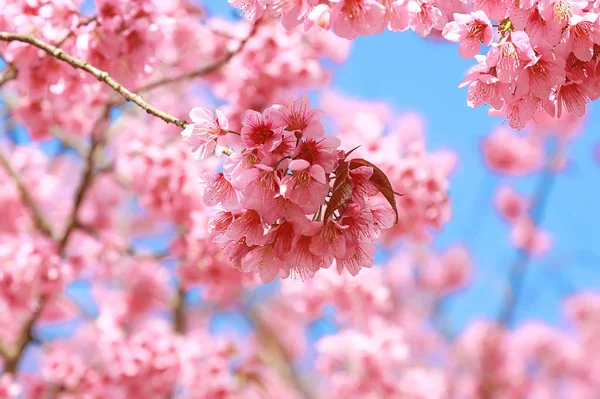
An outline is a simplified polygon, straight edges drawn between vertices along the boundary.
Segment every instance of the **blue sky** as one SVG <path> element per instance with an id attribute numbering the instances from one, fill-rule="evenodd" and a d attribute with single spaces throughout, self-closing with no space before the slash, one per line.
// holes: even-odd
<path id="1" fill-rule="evenodd" d="M 460 58 L 455 44 L 423 39 L 412 32 L 392 33 L 387 31 L 376 36 L 360 37 L 354 41 L 348 62 L 334 69 L 333 88 L 351 96 L 388 102 L 399 112 L 411 110 L 421 113 L 428 122 L 428 145 L 430 149 L 451 148 L 459 154 L 459 166 L 452 177 L 450 190 L 453 206 L 453 219 L 436 238 L 435 245 L 440 248 L 457 243 L 465 243 L 472 252 L 477 266 L 475 280 L 468 290 L 450 299 L 447 308 L 453 327 L 459 328 L 474 318 L 496 315 L 505 288 L 507 272 L 517 253 L 508 240 L 509 229 L 492 210 L 491 203 L 495 187 L 502 182 L 514 183 L 516 188 L 524 194 L 532 194 L 539 177 L 511 179 L 492 174 L 486 169 L 479 149 L 483 138 L 502 123 L 502 119 L 488 116 L 486 107 L 471 109 L 466 104 L 466 89 L 457 89 L 458 84 L 474 61 Z M 600 117 L 591 105 L 585 131 L 570 147 L 571 166 L 556 179 L 541 226 L 552 233 L 555 245 L 547 256 L 530 264 L 521 301 L 515 316 L 517 322 L 527 318 L 538 318 L 554 324 L 561 324 L 560 301 L 563 296 L 580 289 L 596 289 L 600 286 L 598 232 L 600 213 L 595 205 L 600 193 L 598 182 L 600 169 L 593 157 L 593 149 L 600 139 L 596 129 L 600 124 Z M 232 15 L 232 8 L 223 0 L 208 0 L 205 4 L 216 14 Z"/>

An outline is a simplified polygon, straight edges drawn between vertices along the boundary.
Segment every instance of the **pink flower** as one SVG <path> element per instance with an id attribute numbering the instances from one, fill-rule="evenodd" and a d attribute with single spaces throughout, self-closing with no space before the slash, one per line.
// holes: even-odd
<path id="1" fill-rule="evenodd" d="M 21 392 L 21 388 L 14 380 L 11 374 L 7 373 L 3 373 L 5 374 L 0 375 L 0 397 L 8 399 L 15 399 L 19 397 Z"/>
<path id="2" fill-rule="evenodd" d="M 526 211 L 528 206 L 526 199 L 519 195 L 513 188 L 506 186 L 502 186 L 497 191 L 495 195 L 494 202 L 496 208 L 500 214 L 509 221 L 513 222 L 520 218 Z"/>
<path id="3" fill-rule="evenodd" d="M 302 235 L 298 241 L 295 248 L 285 260 L 284 267 L 284 275 L 290 275 L 294 278 L 297 274 L 303 281 L 314 276 L 315 272 L 322 268 L 329 268 L 333 260 L 333 256 L 329 255 L 329 254 L 317 255 L 311 252 L 310 249 L 312 239 L 310 235 Z"/>
<path id="4" fill-rule="evenodd" d="M 241 264 L 242 260 L 247 253 L 254 248 L 247 245 L 245 237 L 240 238 L 242 239 L 236 240 L 226 240 L 220 243 L 219 247 L 228 258 L 232 265 L 234 267 L 241 271 L 243 266 Z"/>
<path id="5" fill-rule="evenodd" d="M 372 244 L 368 242 L 362 242 L 347 247 L 345 256 L 342 258 L 336 258 L 338 273 L 345 269 L 353 276 L 357 276 L 361 268 L 369 268 L 373 266 L 374 262 L 374 257 L 376 250 Z"/>
<path id="6" fill-rule="evenodd" d="M 533 223 L 533 222 L 529 217 L 525 216 L 516 221 L 511 232 L 511 241 L 515 247 L 526 251 L 531 255 L 537 257 L 544 255 L 551 247 L 551 237 L 547 232 L 539 230 Z"/>
<path id="7" fill-rule="evenodd" d="M 545 20 L 549 23 L 553 22 L 563 27 L 567 22 L 568 24 L 573 16 L 580 16 L 583 14 L 583 10 L 587 8 L 589 2 L 586 0 L 541 0 L 538 5 L 540 12 Z"/>
<path id="8" fill-rule="evenodd" d="M 328 4 L 320 3 L 315 6 L 309 13 L 305 21 L 305 28 L 307 30 L 315 24 L 321 28 L 327 30 L 329 30 L 331 26 L 331 8 Z"/>
<path id="9" fill-rule="evenodd" d="M 243 154 L 235 153 L 226 159 L 223 166 L 224 172 L 223 172 L 226 179 L 231 182 L 233 187 L 239 190 L 245 188 L 251 180 L 258 172 L 258 171 L 255 167 L 260 161 L 255 151 L 245 151 Z"/>
<path id="10" fill-rule="evenodd" d="M 498 128 L 483 142 L 483 151 L 486 162 L 491 169 L 498 173 L 504 173 L 512 175 L 524 175 L 533 172 L 541 167 L 543 160 L 543 154 L 542 141 L 534 137 L 521 137 L 509 129 L 503 128 Z"/>
<path id="11" fill-rule="evenodd" d="M 388 29 L 393 32 L 400 31 L 406 31 L 409 27 L 411 18 L 410 18 L 406 0 L 395 0 L 388 5 L 388 19 L 389 17 Z"/>
<path id="12" fill-rule="evenodd" d="M 480 42 L 487 46 L 490 44 L 493 38 L 493 33 L 491 23 L 489 19 L 483 11 L 479 10 L 470 14 L 464 14 L 454 13 L 454 21 L 448 23 L 444 28 L 442 34 L 446 39 L 452 42 L 460 42 L 459 49 L 460 55 L 464 58 L 470 58 L 476 55 L 480 49 Z"/>
<path id="13" fill-rule="evenodd" d="M 242 123 L 241 136 L 242 141 L 247 148 L 255 148 L 259 147 L 268 153 L 273 150 L 282 142 L 283 126 L 275 115 L 275 109 L 269 109 L 262 113 L 251 110 L 246 110 Z"/>
<path id="14" fill-rule="evenodd" d="M 419 36 L 424 37 L 428 36 L 433 29 L 442 30 L 446 24 L 447 18 L 441 10 L 435 6 L 433 0 L 408 0 L 407 5 L 408 13 L 410 20 L 410 26 Z"/>
<path id="15" fill-rule="evenodd" d="M 531 42 L 541 45 L 553 47 L 560 42 L 562 34 L 562 23 L 555 18 L 553 14 L 549 16 L 544 13 L 544 8 L 540 2 L 535 7 L 528 9 L 522 9 L 512 8 L 510 17 L 512 22 L 516 29 L 526 31 L 530 36 Z"/>
<path id="16" fill-rule="evenodd" d="M 245 242 L 249 245 L 260 245 L 264 240 L 264 236 L 265 228 L 259 214 L 254 210 L 246 210 L 234 217 L 233 221 L 229 227 L 226 233 L 227 238 L 236 241 L 245 238 Z"/>
<path id="17" fill-rule="evenodd" d="M 237 193 L 233 188 L 230 182 L 224 177 L 223 173 L 205 172 L 199 180 L 200 184 L 204 186 L 203 201 L 208 206 L 214 206 L 221 203 L 227 209 L 233 209 L 238 203 Z"/>
<path id="18" fill-rule="evenodd" d="M 273 201 L 279 194 L 281 181 L 276 170 L 271 167 L 262 164 L 258 164 L 255 168 L 246 172 L 240 182 L 243 186 L 242 195 L 247 205 L 253 207 L 262 212 L 264 210 L 266 214 L 272 212 Z"/>
<path id="19" fill-rule="evenodd" d="M 286 130 L 310 139 L 318 139 L 325 136 L 325 130 L 320 120 L 324 114 L 323 111 L 311 108 L 310 101 L 307 95 L 303 96 L 295 100 L 293 104 L 289 107 L 283 105 L 271 107 L 276 110 L 272 116 L 276 123 L 281 126 L 286 125 Z"/>
<path id="20" fill-rule="evenodd" d="M 294 250 L 302 232 L 305 230 L 305 226 L 307 222 L 306 218 L 296 219 L 290 221 L 284 220 L 271 230 L 268 235 L 267 242 L 272 245 L 276 254 L 280 259 L 284 259 Z"/>
<path id="21" fill-rule="evenodd" d="M 563 109 L 570 113 L 582 118 L 586 112 L 586 107 L 589 100 L 582 86 L 572 81 L 567 81 L 565 84 L 559 87 L 553 100 L 556 105 L 556 117 L 560 118 L 563 114 Z"/>
<path id="22" fill-rule="evenodd" d="M 523 72 L 525 68 L 535 63 L 538 59 L 532 47 L 527 33 L 520 31 L 515 31 L 511 33 L 509 38 L 493 46 L 488 53 L 486 63 L 488 67 L 496 67 L 497 75 L 500 81 L 504 83 L 514 82 Z"/>
<path id="23" fill-rule="evenodd" d="M 272 0 L 271 7 L 275 14 L 282 16 L 281 23 L 285 28 L 290 30 L 301 24 L 307 15 L 311 10 L 311 2 L 308 0 Z"/>
<path id="24" fill-rule="evenodd" d="M 511 101 L 507 101 L 500 110 L 490 110 L 490 115 L 503 115 L 507 117 L 509 122 L 509 126 L 514 129 L 522 130 L 525 126 L 533 117 L 540 107 L 540 100 L 530 95 L 528 95 L 519 99 Z"/>
<path id="25" fill-rule="evenodd" d="M 468 75 L 459 83 L 459 88 L 469 85 L 467 97 L 467 105 L 471 107 L 477 107 L 486 103 L 497 109 L 501 109 L 503 105 L 503 101 L 501 93 L 502 89 L 502 84 L 496 74 L 496 68 L 491 68 L 487 66 L 486 57 L 477 55 L 474 57 L 478 60 L 478 64 L 471 68 Z"/>
<path id="26" fill-rule="evenodd" d="M 193 154 L 196 159 L 205 159 L 214 152 L 220 138 L 228 133 L 229 126 L 228 121 L 220 110 L 216 110 L 214 115 L 210 110 L 203 108 L 194 108 L 190 113 L 190 117 L 194 123 L 187 125 L 181 134 L 184 141 L 187 142 L 193 146 Z"/>
<path id="27" fill-rule="evenodd" d="M 371 197 L 377 194 L 379 190 L 377 188 L 371 180 L 373 174 L 373 170 L 371 167 L 361 166 L 350 171 L 349 176 L 349 180 L 352 190 L 351 198 L 354 203 L 364 205 L 367 198 Z"/>
<path id="28" fill-rule="evenodd" d="M 265 10 L 266 6 L 266 0 L 228 0 L 229 4 L 238 9 L 243 13 L 246 18 L 252 21 L 255 21 L 260 18 L 263 14 Z"/>
<path id="29" fill-rule="evenodd" d="M 592 59 L 594 52 L 594 44 L 600 44 L 600 26 L 597 21 L 598 15 L 591 13 L 585 13 L 582 15 L 574 15 L 570 18 L 568 27 L 566 30 L 566 35 L 565 48 L 573 51 L 574 55 L 580 60 L 586 62 Z"/>
<path id="30" fill-rule="evenodd" d="M 449 249 L 439 256 L 433 256 L 429 259 L 423 262 L 419 284 L 425 288 L 434 292 L 438 295 L 446 295 L 463 287 L 467 284 L 473 272 L 473 267 L 469 253 L 464 247 L 456 246 Z"/>
<path id="31" fill-rule="evenodd" d="M 335 165 L 338 160 L 338 149 L 341 143 L 340 138 L 328 136 L 318 140 L 311 139 L 300 142 L 294 154 L 294 159 L 304 159 L 312 165 L 320 165 L 327 174 L 333 172 Z"/>
<path id="32" fill-rule="evenodd" d="M 374 0 L 341 0 L 334 3 L 331 13 L 332 25 L 333 30 L 337 35 L 350 40 L 354 39 L 359 35 L 370 35 L 379 33 L 386 27 L 386 10 L 381 2 Z"/>
<path id="33" fill-rule="evenodd" d="M 344 230 L 348 227 L 340 226 L 337 222 L 329 220 L 325 225 L 323 225 L 320 229 L 311 239 L 310 251 L 314 254 L 319 255 L 332 255 L 338 258 L 343 258 L 346 253 L 346 240 L 344 236 Z"/>
<path id="34" fill-rule="evenodd" d="M 276 255 L 273 245 L 267 245 L 254 248 L 244 255 L 241 261 L 241 270 L 245 272 L 253 271 L 257 271 L 263 283 L 267 283 L 273 280 L 277 275 L 279 271 L 279 266 L 282 262 Z"/>
<path id="35" fill-rule="evenodd" d="M 565 67 L 565 60 L 557 56 L 554 52 L 539 46 L 536 50 L 540 56 L 536 63 L 525 68 L 528 75 L 528 85 L 532 95 L 540 99 L 547 99 L 554 88 L 564 83 L 566 78 Z M 517 84 L 524 85 L 525 83 L 524 79 Z"/>
<path id="36" fill-rule="evenodd" d="M 325 198 L 329 190 L 329 186 L 323 168 L 319 165 L 310 165 L 310 163 L 302 159 L 298 159 L 291 162 L 288 168 L 292 174 L 284 177 L 281 182 L 281 194 L 297 204 L 308 214 L 313 214 L 317 212 L 320 206 L 324 204 Z"/>
<path id="37" fill-rule="evenodd" d="M 475 10 L 481 10 L 492 19 L 500 21 L 505 18 L 508 10 L 510 6 L 510 3 L 503 0 L 475 0 L 473 5 L 474 5 Z"/>

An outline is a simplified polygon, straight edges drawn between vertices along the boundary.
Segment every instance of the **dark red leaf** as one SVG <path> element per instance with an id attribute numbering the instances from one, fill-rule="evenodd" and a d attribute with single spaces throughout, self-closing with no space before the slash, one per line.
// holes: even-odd
<path id="1" fill-rule="evenodd" d="M 352 187 L 348 181 L 349 173 L 348 163 L 342 160 L 335 171 L 336 177 L 334 183 L 333 190 L 325 211 L 323 222 L 326 223 L 328 219 L 336 210 L 345 205 L 352 195 Z"/>
<path id="2" fill-rule="evenodd" d="M 333 189 L 334 193 L 339 186 L 347 181 L 349 177 L 349 167 L 348 162 L 344 161 L 340 161 L 338 166 L 335 171 L 336 178 L 334 184 Z"/>
<path id="3" fill-rule="evenodd" d="M 395 213 L 395 223 L 397 223 L 399 217 L 395 198 L 395 194 L 402 195 L 395 192 L 386 174 L 373 164 L 363 159 L 353 159 L 349 161 L 349 168 L 352 170 L 357 168 L 363 166 L 371 167 L 373 170 L 373 174 L 370 179 L 370 180 L 385 197 L 392 207 Z"/>

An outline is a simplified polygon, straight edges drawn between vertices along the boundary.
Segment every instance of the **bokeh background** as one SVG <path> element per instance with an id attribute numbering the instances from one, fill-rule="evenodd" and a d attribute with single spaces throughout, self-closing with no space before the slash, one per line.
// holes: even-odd
<path id="1" fill-rule="evenodd" d="M 463 244 L 471 252 L 475 269 L 472 283 L 464 290 L 454 294 L 445 301 L 444 308 L 451 331 L 456 333 L 473 320 L 497 315 L 506 294 L 509 270 L 519 255 L 509 240 L 509 227 L 493 209 L 493 195 L 499 185 L 507 181 L 526 196 L 532 195 L 542 176 L 538 175 L 513 179 L 496 175 L 485 167 L 481 147 L 483 138 L 503 123 L 502 119 L 488 116 L 486 107 L 471 109 L 466 104 L 466 89 L 459 89 L 458 84 L 474 61 L 460 58 L 455 44 L 418 37 L 414 32 L 394 33 L 386 32 L 378 35 L 359 38 L 352 42 L 349 59 L 342 65 L 332 65 L 333 83 L 331 89 L 346 96 L 386 103 L 399 113 L 411 111 L 421 114 L 427 122 L 427 141 L 429 149 L 452 149 L 458 156 L 458 165 L 451 178 L 452 219 L 434 239 L 434 247 L 442 249 L 455 244 Z M 573 292 L 600 288 L 600 273 L 597 268 L 600 258 L 600 213 L 597 206 L 600 196 L 600 173 L 594 150 L 599 140 L 600 113 L 595 103 L 589 107 L 584 129 L 569 147 L 567 168 L 555 177 L 539 226 L 552 234 L 552 247 L 545 256 L 529 261 L 523 285 L 523 290 L 515 312 L 514 323 L 533 318 L 558 326 L 565 325 L 560 309 L 562 299 Z M 249 327 L 243 317 L 232 312 L 216 315 L 212 321 L 213 330 L 242 330 Z M 228 18 L 240 17 L 225 0 L 208 0 L 203 2 L 211 13 Z M 93 313 L 94 305 L 84 282 L 69 289 L 81 305 Z M 49 337 L 68 336 L 76 324 L 45 330 Z M 315 339 L 331 331 L 326 322 L 314 326 L 310 333 Z M 17 127 L 10 132 L 12 141 L 26 141 L 26 134 Z M 164 238 L 157 237 L 139 244 L 159 249 L 164 242 Z M 380 249 L 377 260 L 384 261 L 393 249 Z M 57 151 L 55 142 L 43 144 L 46 151 Z M 311 93 L 313 100 L 318 102 L 319 93 Z M 187 300 L 194 301 L 193 293 Z"/>
<path id="2" fill-rule="evenodd" d="M 448 299 L 445 308 L 452 330 L 458 331 L 471 321 L 486 316 L 495 317 L 505 296 L 509 270 L 518 255 L 508 238 L 509 228 L 493 208 L 493 195 L 499 184 L 508 183 L 526 196 L 533 195 L 542 176 L 511 178 L 496 175 L 485 166 L 481 149 L 482 140 L 503 122 L 502 118 L 488 116 L 486 106 L 473 109 L 466 106 L 466 89 L 459 89 L 458 84 L 475 61 L 460 58 L 456 45 L 442 40 L 424 39 L 411 31 L 399 33 L 386 31 L 377 35 L 358 38 L 352 42 L 349 59 L 342 66 L 332 65 L 334 90 L 351 97 L 388 103 L 396 112 L 415 111 L 427 120 L 427 141 L 429 149 L 449 148 L 457 153 L 459 162 L 451 179 L 450 193 L 452 201 L 453 218 L 434 239 L 434 246 L 441 249 L 461 242 L 472 252 L 475 268 L 474 280 L 468 289 Z M 590 104 L 583 131 L 568 149 L 568 167 L 554 179 L 540 226 L 552 234 L 552 248 L 544 257 L 531 261 L 525 275 L 522 294 L 514 314 L 514 323 L 533 317 L 558 326 L 562 321 L 560 307 L 562 298 L 576 291 L 600 288 L 600 274 L 597 268 L 600 258 L 600 212 L 597 204 L 600 197 L 600 172 L 594 150 L 599 140 L 600 117 L 597 104 Z M 204 3 L 213 14 L 235 19 L 237 14 L 225 0 L 209 0 Z M 378 258 L 383 259 L 387 256 L 382 249 Z"/>

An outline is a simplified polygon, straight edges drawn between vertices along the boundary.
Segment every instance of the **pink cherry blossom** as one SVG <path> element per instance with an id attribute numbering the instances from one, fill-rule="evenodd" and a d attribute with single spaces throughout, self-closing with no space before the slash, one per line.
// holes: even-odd
<path id="1" fill-rule="evenodd" d="M 344 38 L 353 39 L 360 35 L 368 35 L 378 33 L 384 29 L 386 24 L 385 15 L 386 10 L 383 4 L 377 0 L 342 0 L 334 3 L 331 12 L 331 25 L 334 32 Z"/>
<path id="2" fill-rule="evenodd" d="M 329 189 L 324 170 L 320 165 L 310 165 L 308 161 L 300 159 L 292 161 L 288 167 L 292 174 L 284 177 L 281 184 L 281 192 L 284 197 L 289 199 L 301 206 L 306 213 L 316 213 L 320 205 L 322 205 Z"/>
<path id="3" fill-rule="evenodd" d="M 294 133 L 298 132 L 303 136 L 310 139 L 321 139 L 325 134 L 325 130 L 320 120 L 324 114 L 321 110 L 312 109 L 310 103 L 309 97 L 305 95 L 294 101 L 291 107 L 281 106 L 278 110 L 279 112 L 273 115 L 280 125 L 287 125 L 286 129 Z"/>
<path id="4" fill-rule="evenodd" d="M 279 122 L 278 118 L 274 118 L 275 110 L 268 110 L 261 114 L 255 111 L 249 110 L 244 114 L 243 126 L 241 132 L 242 142 L 249 148 L 255 148 L 263 145 L 266 151 L 273 151 L 282 141 L 282 129 L 284 124 Z"/>
<path id="5" fill-rule="evenodd" d="M 241 10 L 244 15 L 251 21 L 255 21 L 261 17 L 264 14 L 266 2 L 263 0 L 227 0 L 231 5 Z"/>
<path id="6" fill-rule="evenodd" d="M 223 18 L 211 6 L 180 0 L 96 0 L 90 9 L 79 0 L 0 0 L 0 41 L 4 139 L 0 148 L 0 399 L 225 398 L 399 398 L 440 399 L 595 398 L 600 388 L 600 295 L 571 276 L 586 265 L 574 258 L 567 269 L 553 256 L 565 248 L 564 231 L 550 231 L 560 213 L 552 197 L 565 188 L 576 208 L 586 204 L 569 185 L 587 177 L 583 157 L 594 137 L 579 141 L 589 103 L 600 97 L 600 44 L 598 40 L 600 1 L 567 0 L 229 0 L 247 19 Z M 398 113 L 391 104 L 333 93 L 329 86 L 346 84 L 335 65 L 347 60 L 355 38 L 357 47 L 370 46 L 384 51 L 400 51 L 408 63 L 430 63 L 438 76 L 454 69 L 434 51 L 445 41 L 458 43 L 458 56 L 474 60 L 459 87 L 467 87 L 467 106 L 489 105 L 488 115 L 501 117 L 479 146 L 483 157 L 461 156 L 477 142 L 466 140 L 455 150 L 444 145 L 456 145 L 455 124 L 428 123 L 416 110 Z M 385 31 L 412 31 L 425 39 L 425 53 L 378 46 L 369 36 Z M 526 299 L 540 293 L 562 300 L 563 316 L 551 305 L 541 316 L 553 318 L 552 324 L 533 318 L 536 308 Z M 501 255 L 480 244 L 472 249 L 453 240 L 457 233 L 496 243 Z M 484 216 L 492 206 L 505 226 L 500 228 L 484 217 L 471 221 L 465 201 Z M 426 94 L 447 111 L 453 109 L 434 84 Z M 468 195 L 460 192 L 473 169 L 480 173 Z M 462 138 L 485 134 L 467 120 Z M 591 255 L 583 240 L 566 255 Z M 320 98 L 316 109 L 308 98 Z M 547 262 L 531 261 L 550 255 Z"/>
<path id="7" fill-rule="evenodd" d="M 507 186 L 502 186 L 496 192 L 494 200 L 495 206 L 500 214 L 502 216 L 511 222 L 518 220 L 524 213 L 527 209 L 527 201 L 513 189 Z"/>
<path id="8" fill-rule="evenodd" d="M 534 137 L 520 137 L 517 133 L 505 128 L 500 128 L 495 130 L 485 141 L 483 145 L 483 150 L 486 162 L 491 169 L 497 172 L 521 175 L 533 172 L 541 166 L 543 159 L 543 154 L 540 141 Z"/>
<path id="9" fill-rule="evenodd" d="M 524 250 L 535 256 L 540 256 L 546 253 L 551 248 L 551 237 L 547 232 L 539 230 L 536 228 L 531 220 L 525 217 L 520 219 L 515 222 L 511 235 L 511 240 L 516 247 Z"/>
<path id="10" fill-rule="evenodd" d="M 454 21 L 447 23 L 443 30 L 443 35 L 445 39 L 454 42 L 460 42 L 459 51 L 462 57 L 466 58 L 470 58 L 474 56 L 479 52 L 481 43 L 486 46 L 491 44 L 493 37 L 493 33 L 490 21 L 483 11 L 477 11 L 469 15 L 454 13 Z"/>
<path id="11" fill-rule="evenodd" d="M 183 140 L 193 146 L 193 154 L 196 159 L 204 159 L 211 155 L 215 150 L 220 138 L 228 132 L 228 122 L 224 115 L 221 111 L 216 110 L 214 115 L 210 110 L 204 108 L 194 108 L 190 113 L 190 117 L 194 123 L 187 126 L 185 130 L 181 133 Z"/>

